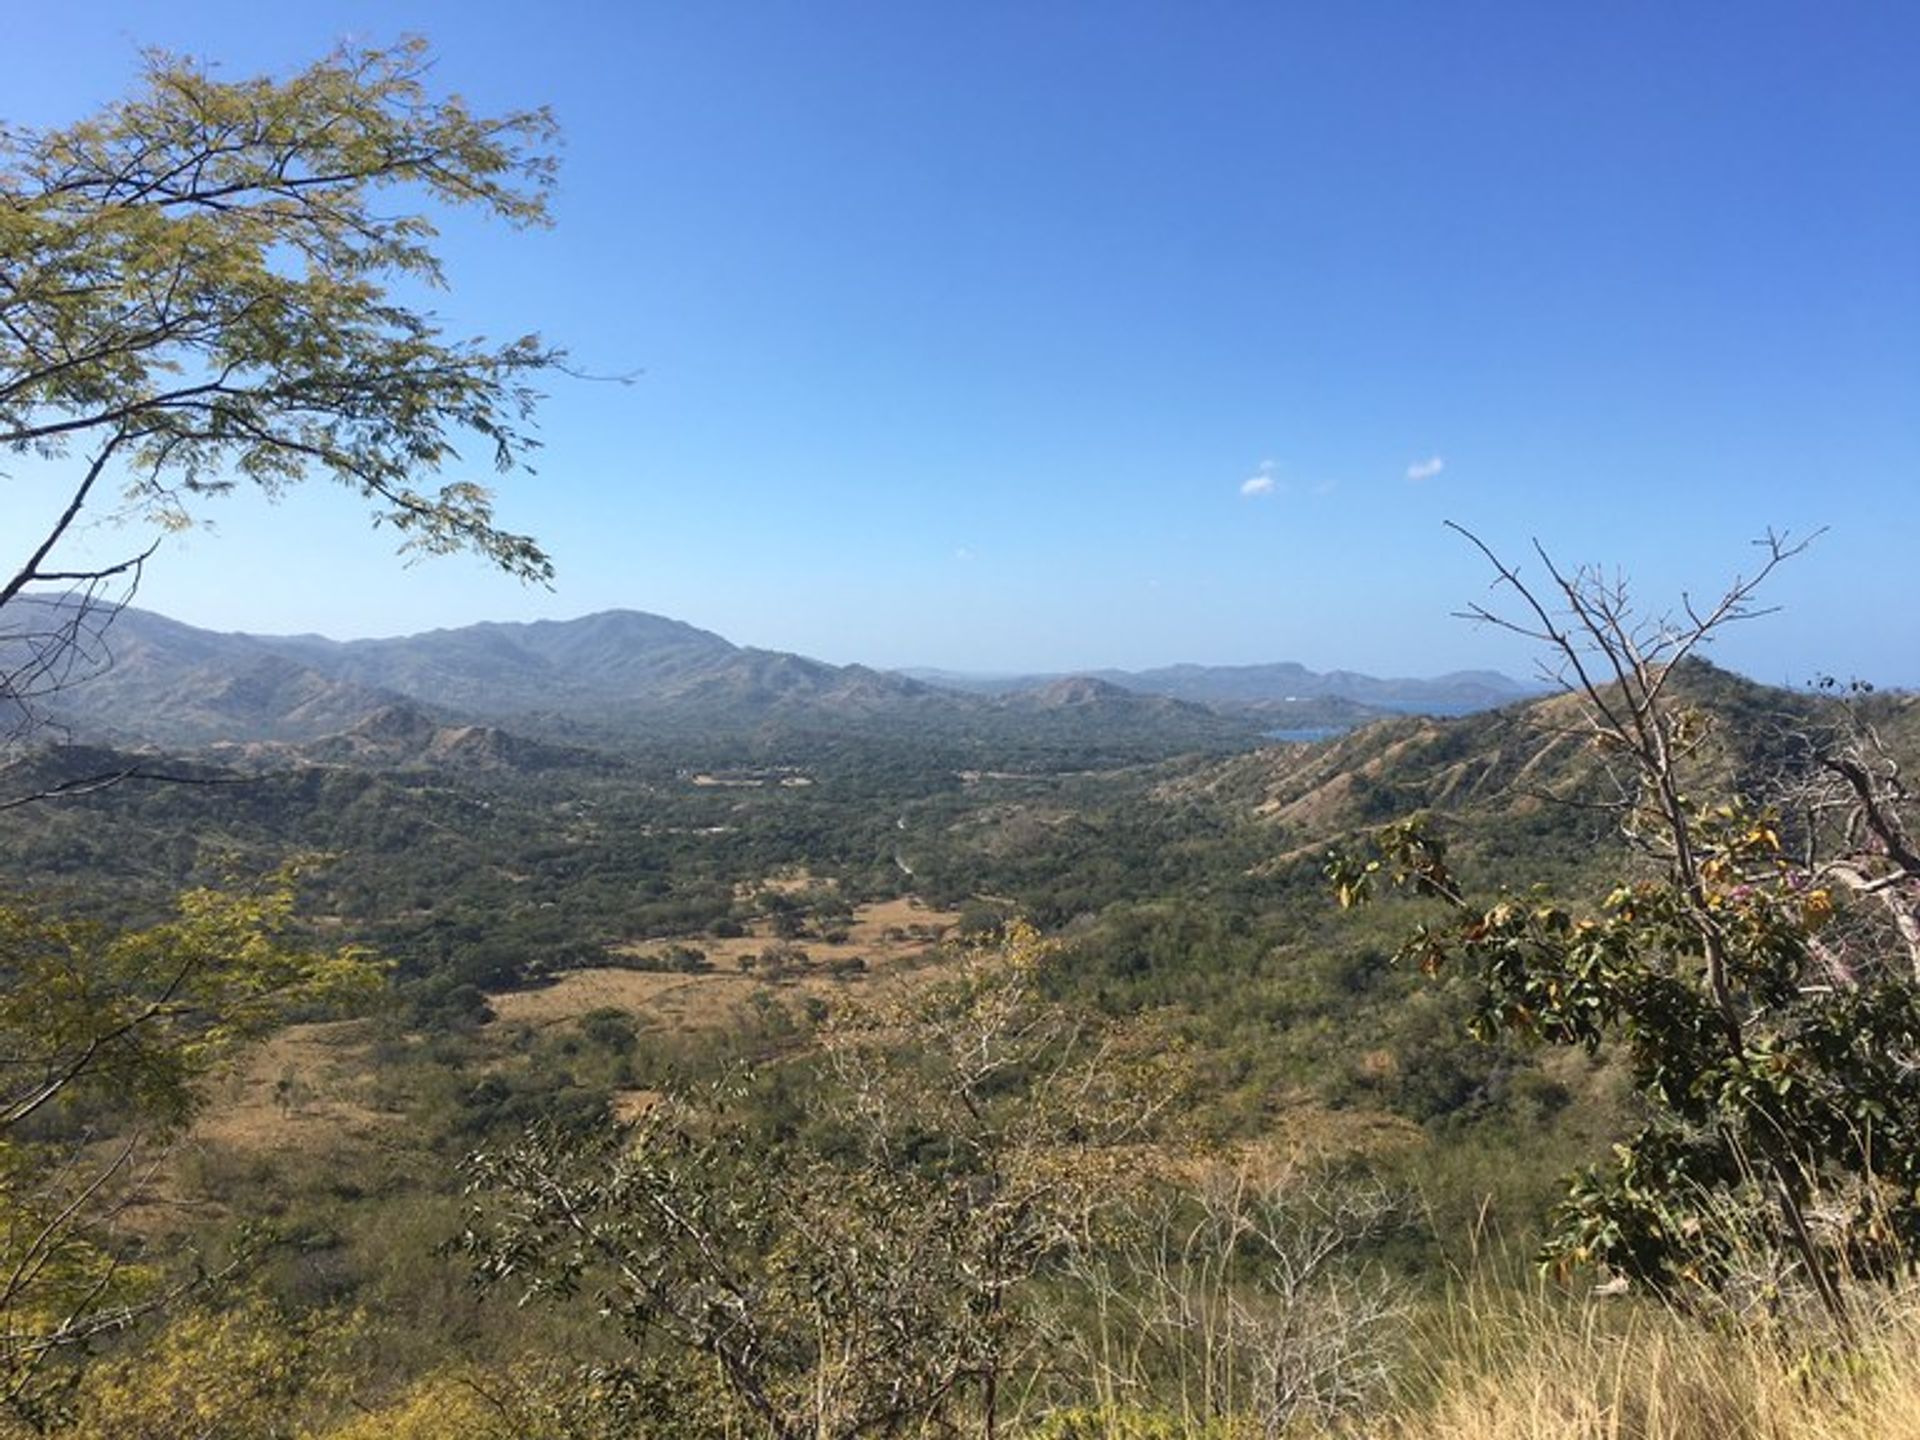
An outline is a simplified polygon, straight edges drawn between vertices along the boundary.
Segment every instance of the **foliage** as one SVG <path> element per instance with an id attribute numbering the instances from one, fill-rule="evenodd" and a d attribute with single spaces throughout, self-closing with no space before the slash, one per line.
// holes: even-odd
<path id="1" fill-rule="evenodd" d="M 149 51 L 137 93 L 64 130 L 0 130 L 0 452 L 74 462 L 67 502 L 0 577 L 0 721 L 29 725 L 39 701 L 78 678 L 114 606 L 105 588 L 134 578 L 149 551 L 112 564 L 62 553 L 84 516 L 110 510 L 168 528 L 190 523 L 194 501 L 250 482 L 272 494 L 314 472 L 352 488 L 418 553 L 472 549 L 514 574 L 540 580 L 552 569 L 536 542 L 496 524 L 489 491 L 469 477 L 422 490 L 421 479 L 461 460 L 458 445 L 476 440 L 501 472 L 524 462 L 537 377 L 561 358 L 533 336 L 499 346 L 448 337 L 432 314 L 406 302 L 409 290 L 444 285 L 429 206 L 472 209 L 518 226 L 545 223 L 554 126 L 544 110 L 477 116 L 459 98 L 429 95 L 425 43 L 413 40 L 385 50 L 348 45 L 286 79 L 220 80 L 195 60 Z M 66 602 L 28 603 L 51 586 L 70 591 Z M 124 503 L 101 504 L 116 482 Z"/>
<path id="2" fill-rule="evenodd" d="M 1684 660 L 1722 626 L 1750 615 L 1754 586 L 1794 549 L 1769 537 L 1767 562 L 1753 580 L 1736 581 L 1718 605 L 1676 621 L 1639 621 L 1621 585 L 1585 571 L 1566 577 L 1549 563 L 1564 621 L 1496 559 L 1500 579 L 1523 598 L 1533 622 L 1519 627 L 1555 648 L 1584 707 L 1577 731 L 1612 772 L 1621 824 L 1648 864 L 1588 914 L 1533 894 L 1471 904 L 1448 867 L 1443 839 L 1417 820 L 1380 831 L 1370 859 L 1333 856 L 1327 870 L 1343 906 L 1365 899 L 1380 876 L 1440 902 L 1446 918 L 1415 929 L 1400 956 L 1430 973 L 1464 968 L 1480 986 L 1475 1032 L 1624 1053 L 1647 1113 L 1640 1131 L 1570 1186 L 1547 1257 L 1560 1262 L 1597 1262 L 1673 1296 L 1740 1298 L 1743 1287 L 1767 1298 L 1790 1271 L 1840 1314 L 1839 1273 L 1895 1274 L 1920 1252 L 1920 989 L 1903 955 L 1859 955 L 1843 969 L 1819 942 L 1838 900 L 1805 857 L 1788 856 L 1775 815 L 1743 797 L 1715 804 L 1698 798 L 1695 780 L 1711 729 L 1705 714 L 1680 699 Z M 1877 832 L 1898 827 L 1898 795 L 1857 788 L 1865 826 Z"/>
<path id="3" fill-rule="evenodd" d="M 544 110 L 478 116 L 460 99 L 430 94 L 426 45 L 410 41 L 385 49 L 349 44 L 290 77 L 223 80 L 194 59 L 149 51 L 137 90 L 90 119 L 56 130 L 0 129 L 0 452 L 73 475 L 43 526 L 16 526 L 20 552 L 0 574 L 0 733 L 11 746 L 41 722 L 44 702 L 101 662 L 103 633 L 152 549 L 111 562 L 75 551 L 72 540 L 106 516 L 170 530 L 191 523 L 198 501 L 249 483 L 271 494 L 314 474 L 352 489 L 418 554 L 470 549 L 521 578 L 544 579 L 552 570 L 537 544 L 496 524 L 489 491 L 467 476 L 422 489 L 475 442 L 499 472 L 525 464 L 537 377 L 561 357 L 532 336 L 501 345 L 453 338 L 411 296 L 445 285 L 432 217 L 466 209 L 519 226 L 545 224 L 554 126 Z M 48 902 L 0 905 L 0 1393 L 27 1405 L 45 1361 L 176 1297 L 190 1285 L 143 1258 L 124 1220 L 152 1192 L 156 1157 L 201 1103 L 200 1082 L 237 1042 L 306 1007 L 365 993 L 378 978 L 355 946 L 327 952 L 293 944 L 291 871 L 252 893 L 189 887 L 170 922 L 121 924 L 96 894 L 89 919 L 61 918 Z M 11 790 L 0 809 L 83 795 L 154 769 L 137 759 L 35 784 L 32 756 L 0 752 Z M 207 777 L 182 771 L 162 778 L 199 786 Z"/>
<path id="4" fill-rule="evenodd" d="M 124 1354 L 95 1368 L 78 1394 L 71 1419 L 54 1430 L 61 1440 L 293 1440 L 308 1433 L 298 1416 L 338 1396 L 350 1371 L 348 1354 L 363 1330 L 362 1317 L 323 1313 L 293 1318 L 257 1298 L 226 1309 L 196 1309 L 176 1317 L 151 1347 Z"/>
<path id="5" fill-rule="evenodd" d="M 8 980 L 0 999 L 0 1044 L 4 1044 L 5 1091 L 0 1093 L 0 1132 L 12 1134 L 45 1105 L 105 1097 L 171 1129 L 187 1118 L 198 1098 L 192 1083 L 235 1044 L 299 1008 L 366 996 L 379 976 L 360 947 L 321 951 L 290 944 L 299 871 L 291 866 L 249 890 L 192 889 L 177 900 L 178 918 L 142 929 L 121 929 L 94 921 L 54 918 L 28 903 L 0 906 L 0 966 Z"/>
<path id="6" fill-rule="evenodd" d="M 701 1373 L 717 1376 L 720 1388 L 678 1396 L 684 1421 L 787 1437 L 899 1433 L 958 1414 L 980 1414 L 989 1435 L 1036 1340 L 1025 1294 L 1049 1258 L 1081 1231 L 1118 1174 L 1097 1149 L 1137 1122 L 1139 1106 L 1119 1099 L 1129 1067 L 1079 1049 L 1075 1029 L 1033 997 L 1030 974 L 1043 949 L 1031 931 L 1015 927 L 1003 953 L 977 959 L 966 978 L 858 1018 L 825 1039 L 831 1080 L 813 1100 L 809 1132 L 772 1137 L 741 1114 L 742 1091 L 660 1102 L 633 1127 L 581 1141 L 546 1131 L 468 1161 L 477 1204 L 462 1244 L 483 1279 L 565 1303 L 585 1297 L 646 1354 L 679 1357 L 682 1368 L 661 1378 L 677 1392 Z"/>
<path id="7" fill-rule="evenodd" d="M 414 489 L 414 476 L 452 461 L 456 430 L 482 437 L 502 469 L 516 462 L 527 442 L 514 425 L 532 402 L 523 382 L 556 358 L 530 339 L 497 350 L 444 338 L 430 316 L 403 306 L 388 287 L 402 279 L 437 286 L 444 280 L 428 215 L 385 205 L 383 191 L 414 189 L 442 206 L 469 206 L 516 224 L 543 223 L 552 161 L 534 149 L 554 136 L 544 111 L 475 117 L 460 100 L 428 97 L 426 46 L 415 40 L 387 50 L 345 47 L 289 79 L 219 80 L 194 61 L 150 51 L 140 93 L 67 130 L 6 134 L 0 244 L 8 265 L 0 364 L 0 443 L 17 453 L 58 454 L 77 442 L 91 446 L 90 481 L 112 456 L 128 465 L 133 496 L 146 514 L 174 519 L 184 496 L 219 492 L 241 477 L 274 489 L 315 467 L 384 505 L 383 517 L 428 551 L 471 544 L 517 573 L 547 573 L 537 548 L 494 527 L 484 492 L 461 482 L 430 498 Z"/>
<path id="8" fill-rule="evenodd" d="M 0 906 L 0 1199 L 0 1395 L 16 1403 L 30 1401 L 46 1360 L 177 1296 L 191 1281 L 177 1281 L 152 1265 L 132 1262 L 118 1231 L 126 1214 L 149 1195 L 157 1155 L 188 1121 L 203 1098 L 199 1083 L 241 1041 L 304 1007 L 362 999 L 378 986 L 378 971 L 358 948 L 312 950 L 291 935 L 295 876 L 287 871 L 254 890 L 192 891 L 180 898 L 177 918 L 139 930 L 52 917 L 26 904 Z"/>

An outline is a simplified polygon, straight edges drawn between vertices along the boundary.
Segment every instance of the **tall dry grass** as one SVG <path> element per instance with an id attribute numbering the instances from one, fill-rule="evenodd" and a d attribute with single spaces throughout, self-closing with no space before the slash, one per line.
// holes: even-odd
<path id="1" fill-rule="evenodd" d="M 1465 1293 L 1437 1311 L 1432 1330 L 1418 1342 L 1391 1412 L 1357 1428 L 1373 1440 L 1871 1440 L 1920 1440 L 1920 1289 L 1855 1293 L 1856 1334 L 1844 1345 L 1825 1324 L 1802 1316 L 1763 1324 L 1714 1324 L 1625 1298 L 1580 1298 L 1489 1289 Z"/>

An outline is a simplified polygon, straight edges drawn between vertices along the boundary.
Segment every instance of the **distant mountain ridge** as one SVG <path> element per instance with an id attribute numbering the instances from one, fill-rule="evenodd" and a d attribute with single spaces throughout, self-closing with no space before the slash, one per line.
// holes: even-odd
<path id="1" fill-rule="evenodd" d="M 78 681 L 58 694 L 49 706 L 58 725 L 83 738 L 177 746 L 256 741 L 302 742 L 350 731 L 377 712 L 403 702 L 437 723 L 534 721 L 541 717 L 589 721 L 616 728 L 708 726 L 737 729 L 784 721 L 828 725 L 940 705 L 943 693 L 911 680 L 858 666 L 837 667 L 798 656 L 743 648 L 682 622 L 636 612 L 611 611 L 563 622 L 487 623 L 388 639 L 337 641 L 314 635 L 280 637 L 204 631 L 147 611 L 128 609 L 114 619 Z"/>
<path id="2" fill-rule="evenodd" d="M 1377 713 L 1463 714 L 1531 699 L 1540 693 L 1499 672 L 1484 670 L 1457 671 L 1433 678 L 1380 678 L 1345 670 L 1315 672 L 1293 661 L 1252 665 L 1214 666 L 1186 663 L 1138 671 L 1104 669 L 1073 673 L 1122 689 L 1212 706 L 1238 709 L 1298 705 L 1313 701 L 1341 701 Z M 930 669 L 908 669 L 899 673 L 924 682 L 981 694 L 1010 694 L 1044 687 L 1069 677 L 1058 674 L 985 676 Z"/>
<path id="3" fill-rule="evenodd" d="M 300 741 L 348 729 L 371 713 L 406 697 L 330 676 L 257 637 L 205 631 L 151 612 L 127 609 L 103 626 L 93 620 L 72 654 L 59 688 L 39 701 L 57 735 L 116 744 L 200 744 L 222 740 Z M 10 663 L 12 652 L 28 644 L 10 632 L 0 635 L 0 664 Z M 63 602 L 22 599 L 13 605 L 56 608 Z M 21 629 L 49 633 L 55 626 L 37 618 Z"/>
<path id="4" fill-rule="evenodd" d="M 1031 684 L 960 688 L 860 665 L 837 666 L 795 654 L 743 647 L 684 622 L 636 611 L 604 611 L 567 621 L 489 622 L 395 638 L 338 641 L 315 635 L 272 636 L 204 631 L 147 611 L 129 609 L 115 618 L 85 678 L 53 697 L 54 717 L 77 738 L 176 746 L 260 742 L 298 743 L 354 733 L 342 753 L 363 751 L 380 729 L 365 730 L 368 719 L 402 705 L 418 726 L 502 725 L 536 734 L 578 725 L 608 735 L 727 734 L 784 727 L 832 732 L 916 728 L 922 732 L 1056 743 L 1126 739 L 1168 748 L 1243 747 L 1277 724 L 1352 726 L 1390 707 L 1481 708 L 1525 694 L 1505 677 L 1477 673 L 1430 682 L 1378 681 L 1341 672 L 1322 677 L 1295 665 L 1244 667 L 1179 666 L 1153 672 L 1036 677 Z"/>
<path id="5" fill-rule="evenodd" d="M 462 711 L 499 714 L 618 700 L 659 700 L 708 684 L 743 652 L 719 636 L 675 620 L 634 611 L 606 611 L 569 621 L 493 622 L 391 638 L 336 641 L 317 636 L 248 637 L 330 676 L 369 688 L 387 690 Z"/>

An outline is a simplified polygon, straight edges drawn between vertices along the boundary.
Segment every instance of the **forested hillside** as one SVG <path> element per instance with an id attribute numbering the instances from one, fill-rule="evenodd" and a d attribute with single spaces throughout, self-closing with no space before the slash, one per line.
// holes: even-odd
<path id="1" fill-rule="evenodd" d="M 1099 1061 L 1104 1095 L 1029 1096 L 1032 1074 L 1000 1098 L 1034 1125 L 1059 1102 L 1081 1181 L 1117 1162 L 1176 1187 L 1235 1176 L 1265 1223 L 1295 1225 L 1332 1204 L 1343 1268 L 1330 1298 L 1369 1275 L 1408 1301 L 1438 1285 L 1467 1233 L 1495 1228 L 1514 1254 L 1536 1242 L 1566 1170 L 1603 1155 L 1634 1112 L 1617 1065 L 1468 1035 L 1481 991 L 1466 973 L 1437 980 L 1392 962 L 1399 935 L 1432 904 L 1408 899 L 1361 917 L 1337 909 L 1323 874 L 1328 855 L 1409 814 L 1446 839 L 1461 883 L 1595 903 L 1636 868 L 1608 808 L 1604 759 L 1570 729 L 1575 699 L 1561 696 L 1467 718 L 1384 720 L 1333 741 L 1131 764 L 1082 756 L 1043 733 L 995 765 L 972 742 L 900 737 L 557 745 L 390 706 L 335 737 L 165 757 L 55 748 L 16 768 L 16 781 L 55 790 L 66 774 L 166 772 L 14 812 L 3 861 L 19 882 L 120 923 L 151 923 L 183 887 L 269 871 L 306 855 L 297 909 L 316 936 L 367 943 L 386 968 L 381 994 L 310 1016 L 237 1061 L 127 1222 L 158 1253 L 218 1253 L 242 1224 L 273 1217 L 244 1274 L 254 1310 L 217 1312 L 226 1326 L 295 1328 L 222 1342 L 316 1347 L 283 1402 L 322 1412 L 336 1382 L 362 1395 L 427 1395 L 478 1363 L 532 1404 L 571 1404 L 564 1353 L 525 1311 L 464 1293 L 459 1262 L 433 1250 L 460 1234 L 464 1187 L 532 1184 L 621 1117 L 663 1137 L 728 1090 L 726 1155 L 845 1150 L 875 1075 L 906 1063 L 889 1087 L 936 1083 L 944 1026 L 1005 1025 L 1004 1004 L 1045 1017 L 967 1043 L 1008 1044 L 1016 1067 Z M 1798 737 L 1840 720 L 1839 701 L 1773 691 L 1699 665 L 1675 674 L 1673 700 L 1707 718 L 1699 775 L 1729 792 L 1785 783 Z M 939 1169 L 913 1180 L 914 1166 L 862 1180 L 894 1188 L 844 1219 L 929 1290 L 861 1323 L 910 1325 L 926 1344 L 972 1346 L 956 1273 L 895 1222 L 939 1205 Z M 998 1128 L 971 1136 L 926 1133 L 948 1164 L 1014 1165 Z M 1872 724 L 1895 750 L 1915 747 L 1914 707 L 1897 697 L 1867 702 Z M 734 1161 L 700 1150 L 702 1170 L 672 1184 L 745 1187 Z M 1091 1213 L 1092 1194 L 1051 1182 L 1018 1203 Z M 578 1340 L 612 1364 L 627 1352 L 580 1314 Z M 1054 1273 L 1050 1245 L 1030 1253 L 1007 1285 Z M 505 1266 L 498 1233 L 468 1233 L 484 1268 Z M 992 1211 L 964 1218 L 990 1231 L 954 1244 L 1011 1244 Z M 827 1202 L 754 1190 L 771 1214 Z M 318 1337 L 350 1315 L 354 1335 L 337 1357 Z M 663 1286 L 708 1283 L 658 1254 Z M 641 1333 L 694 1321 L 645 1312 Z M 455 1163 L 473 1151 L 494 1156 L 464 1178 Z M 783 1243 L 729 1233 L 727 1246 Z M 1039 927 L 995 942 L 1013 920 Z"/>
<path id="2" fill-rule="evenodd" d="M 1400 697 L 1405 708 L 1481 708 L 1520 693 L 1497 676 L 1425 691 L 1408 682 L 1374 682 L 1363 676 L 1319 677 L 1301 686 L 1299 667 L 1277 667 L 1186 699 L 1144 678 L 1044 677 L 976 694 L 972 687 L 941 687 L 860 665 L 834 666 L 796 655 L 742 647 L 681 622 L 631 611 L 610 611 L 565 622 L 481 625 L 382 640 L 335 642 L 318 637 L 215 634 L 131 608 L 73 652 L 47 717 L 79 739 L 178 746 L 250 741 L 297 742 L 335 734 L 399 701 L 423 708 L 445 721 L 495 723 L 553 738 L 587 736 L 604 746 L 719 735 L 740 739 L 794 732 L 888 736 L 907 728 L 954 743 L 975 740 L 997 755 L 1036 743 L 1133 756 L 1249 746 L 1276 729 L 1305 726 L 1334 732 L 1386 712 L 1346 697 L 1354 689 Z M 37 636 L 56 635 L 84 623 L 84 605 L 70 600 L 29 602 L 26 627 L 0 639 L 0 668 L 27 664 Z"/>

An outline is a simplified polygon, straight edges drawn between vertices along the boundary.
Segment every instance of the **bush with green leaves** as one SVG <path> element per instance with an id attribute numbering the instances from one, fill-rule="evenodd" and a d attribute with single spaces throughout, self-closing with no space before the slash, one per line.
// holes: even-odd
<path id="1" fill-rule="evenodd" d="M 1687 658 L 1722 627 L 1751 615 L 1754 587 L 1798 548 L 1769 536 L 1766 564 L 1710 608 L 1647 621 L 1631 607 L 1623 583 L 1588 570 L 1564 575 L 1540 552 L 1556 590 L 1551 607 L 1496 559 L 1500 580 L 1524 600 L 1525 622 L 1476 613 L 1541 640 L 1560 660 L 1577 704 L 1565 725 L 1588 749 L 1632 848 L 1622 883 L 1589 911 L 1519 890 L 1485 901 L 1462 893 L 1437 827 L 1417 819 L 1380 830 L 1367 854 L 1330 856 L 1327 873 L 1343 906 L 1365 900 L 1382 877 L 1431 901 L 1440 913 L 1409 935 L 1399 958 L 1430 973 L 1464 970 L 1479 984 L 1474 1033 L 1619 1053 L 1643 1102 L 1644 1122 L 1601 1164 L 1575 1178 L 1558 1212 L 1547 1260 L 1599 1264 L 1674 1298 L 1773 1299 L 1791 1282 L 1806 1286 L 1844 1323 L 1841 1275 L 1892 1275 L 1920 1258 L 1920 986 L 1893 924 L 1837 947 L 1824 938 L 1841 910 L 1865 906 L 1898 922 L 1920 880 L 1920 865 L 1906 864 L 1904 797 L 1887 771 L 1872 773 L 1836 748 L 1805 736 L 1808 773 L 1836 776 L 1846 803 L 1789 832 L 1761 797 L 1701 798 L 1718 777 L 1709 711 L 1686 702 Z"/>
<path id="2" fill-rule="evenodd" d="M 474 1204 L 462 1245 L 483 1282 L 599 1314 L 629 1343 L 663 1402 L 674 1401 L 688 1433 L 760 1434 L 787 1439 L 914 1433 L 966 1416 L 992 1428 L 1035 1383 L 1040 1352 L 1033 1296 L 1043 1273 L 1112 1193 L 1127 1156 L 1110 1147 L 1153 1109 L 1133 1087 L 1138 1064 L 1094 1045 L 1073 1020 L 1037 995 L 1033 971 L 1047 947 L 1017 926 L 1003 949 L 975 956 L 958 978 L 849 1013 L 825 1030 L 803 1114 L 778 1115 L 792 1069 L 662 1099 L 632 1126 L 569 1134 L 547 1125 L 467 1162 Z"/>

